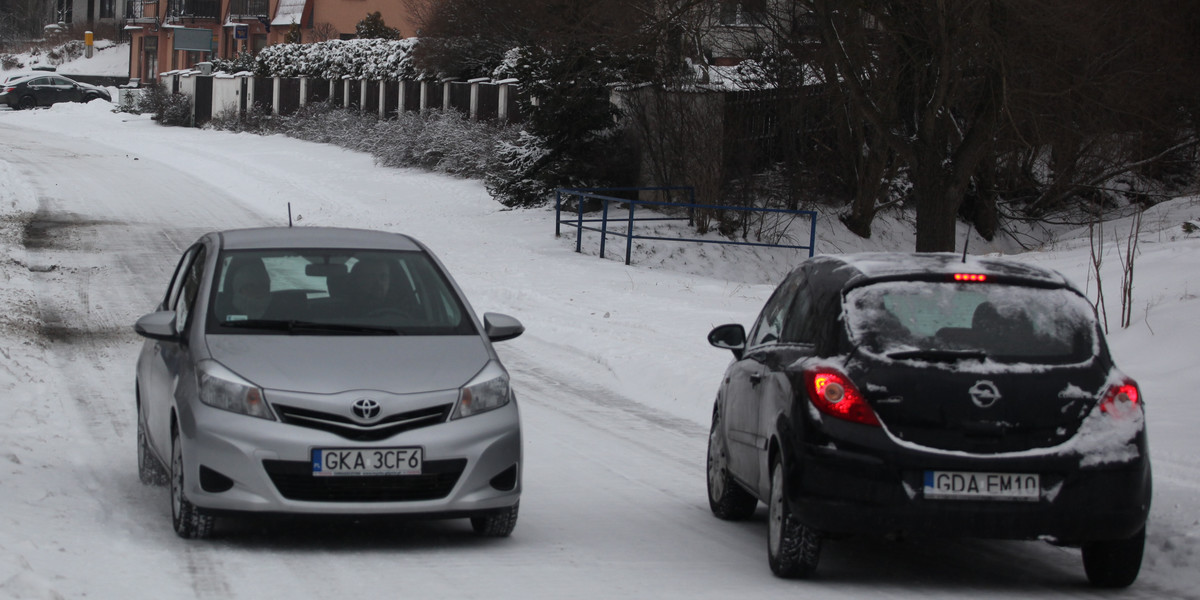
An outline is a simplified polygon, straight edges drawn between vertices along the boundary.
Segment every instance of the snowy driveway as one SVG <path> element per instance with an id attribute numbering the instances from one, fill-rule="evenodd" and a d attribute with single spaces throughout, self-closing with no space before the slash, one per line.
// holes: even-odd
<path id="1" fill-rule="evenodd" d="M 764 510 L 748 524 L 717 521 L 709 512 L 704 493 L 705 413 L 727 356 L 702 344 L 709 327 L 724 321 L 750 321 L 770 288 L 771 273 L 744 283 L 661 269 L 633 268 L 574 253 L 552 234 L 552 212 L 499 210 L 477 183 L 410 171 L 375 169 L 367 157 L 285 139 L 164 128 L 95 111 L 90 107 L 0 115 L 0 136 L 11 151 L 0 161 L 0 243 L 3 247 L 0 390 L 0 598 L 732 598 L 1068 598 L 1112 596 L 1086 587 L 1078 551 L 1039 543 L 846 540 L 828 543 L 816 581 L 775 580 L 766 566 Z M 478 312 L 495 310 L 519 317 L 530 330 L 524 337 L 497 346 L 513 375 L 525 429 L 526 473 L 520 522 L 509 540 L 481 540 L 461 521 L 328 527 L 316 521 L 230 522 L 213 541 L 182 541 L 171 532 L 166 490 L 138 484 L 134 447 L 133 364 L 139 344 L 130 324 L 155 303 L 181 250 L 206 230 L 285 223 L 287 201 L 304 224 L 365 226 L 401 230 L 428 242 L 458 278 Z M 1195 544 L 1179 546 L 1150 549 L 1142 577 L 1122 598 L 1198 598 Z M 1197 515 L 1200 468 L 1184 447 L 1169 448 L 1166 519 L 1186 535 Z"/>

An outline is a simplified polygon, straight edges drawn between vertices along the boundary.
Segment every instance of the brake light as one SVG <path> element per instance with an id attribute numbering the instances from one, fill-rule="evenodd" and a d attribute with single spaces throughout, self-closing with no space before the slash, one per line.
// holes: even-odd
<path id="1" fill-rule="evenodd" d="M 953 280 L 961 282 L 986 282 L 987 276 L 983 274 L 959 273 L 953 274 Z"/>
<path id="2" fill-rule="evenodd" d="M 810 402 L 821 412 L 840 419 L 871 426 L 880 426 L 878 418 L 857 389 L 845 376 L 833 370 L 814 370 L 805 373 L 806 387 Z"/>
<path id="3" fill-rule="evenodd" d="M 1102 413 L 1117 415 L 1126 414 L 1136 407 L 1140 401 L 1139 389 L 1134 382 L 1128 380 L 1123 383 L 1111 386 L 1101 400 L 1100 409 Z"/>

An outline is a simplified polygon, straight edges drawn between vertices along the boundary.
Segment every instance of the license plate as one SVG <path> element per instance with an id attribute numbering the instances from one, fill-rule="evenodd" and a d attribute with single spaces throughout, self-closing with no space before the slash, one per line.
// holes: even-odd
<path id="1" fill-rule="evenodd" d="M 381 448 L 363 449 L 324 448 L 312 450 L 312 468 L 314 476 L 380 476 L 421 475 L 423 458 L 421 448 Z"/>
<path id="2" fill-rule="evenodd" d="M 1039 474 L 938 471 L 926 471 L 924 479 L 924 496 L 929 499 L 976 500 L 1038 501 L 1040 497 L 1040 478 Z"/>

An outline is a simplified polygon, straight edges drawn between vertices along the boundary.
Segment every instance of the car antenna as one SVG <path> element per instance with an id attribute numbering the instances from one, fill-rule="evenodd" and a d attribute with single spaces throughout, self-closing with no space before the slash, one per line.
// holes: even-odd
<path id="1" fill-rule="evenodd" d="M 288 209 L 288 226 L 290 229 L 293 225 L 292 220 L 292 214 L 291 203 L 289 202 L 287 203 Z"/>
<path id="2" fill-rule="evenodd" d="M 966 263 L 967 254 L 967 250 L 969 245 L 970 233 L 970 226 L 968 226 L 965 237 L 964 242 L 964 246 L 962 259 L 962 263 Z"/>

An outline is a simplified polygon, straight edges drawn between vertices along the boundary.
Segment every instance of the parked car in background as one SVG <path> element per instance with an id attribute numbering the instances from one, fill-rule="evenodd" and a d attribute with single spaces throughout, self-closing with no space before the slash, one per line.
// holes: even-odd
<path id="1" fill-rule="evenodd" d="M 773 573 L 785 577 L 809 577 L 817 567 L 823 538 L 853 534 L 1043 540 L 1080 547 L 1087 578 L 1098 587 L 1124 587 L 1136 580 L 1142 559 L 1152 483 L 1143 404 L 1137 384 L 1115 366 L 1089 300 L 1058 273 L 1009 260 L 948 255 L 877 253 L 810 258 L 789 274 L 772 295 L 748 334 L 740 324 L 718 326 L 709 335 L 710 344 L 735 354 L 721 382 L 713 412 L 707 463 L 708 496 L 712 512 L 721 519 L 747 519 L 762 500 L 768 507 L 768 559 Z"/>
<path id="2" fill-rule="evenodd" d="M 477 318 L 456 284 L 430 250 L 411 237 L 385 232 L 327 228 L 264 228 L 208 233 L 184 252 L 156 310 L 138 320 L 134 331 L 146 338 L 136 368 L 138 463 L 142 483 L 169 482 L 174 530 L 183 538 L 210 536 L 218 515 L 232 513 L 469 518 L 476 532 L 486 536 L 509 536 L 516 524 L 521 487 L 522 437 L 515 395 L 492 343 L 517 337 L 525 329 L 514 318 L 489 312 Z"/>
<path id="3" fill-rule="evenodd" d="M 14 109 L 22 109 L 53 105 L 60 102 L 88 102 L 99 99 L 111 102 L 111 95 L 105 88 L 84 83 L 56 74 L 33 73 L 11 76 L 0 85 L 0 104 L 6 104 Z"/>

